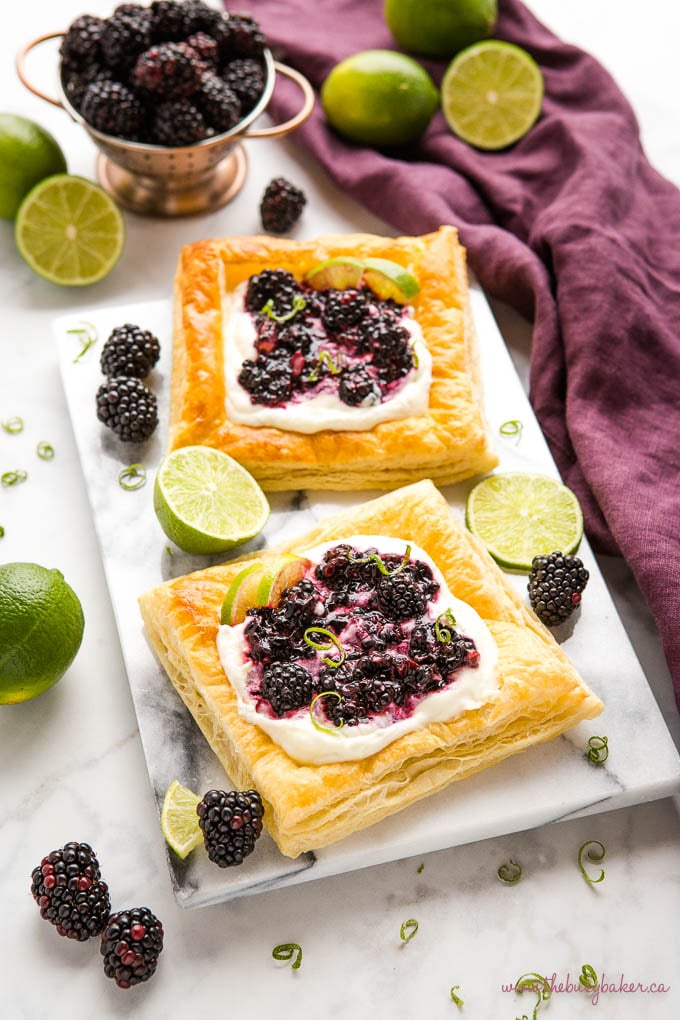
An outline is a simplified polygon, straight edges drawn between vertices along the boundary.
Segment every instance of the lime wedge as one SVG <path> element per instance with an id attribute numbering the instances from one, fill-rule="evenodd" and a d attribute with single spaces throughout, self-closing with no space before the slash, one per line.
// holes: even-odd
<path id="1" fill-rule="evenodd" d="M 258 561 L 247 565 L 237 574 L 226 593 L 221 609 L 221 623 L 232 625 L 240 623 L 244 620 L 248 609 L 257 606 L 277 606 L 283 591 L 299 581 L 311 565 L 310 560 L 291 554 L 284 554 L 271 559 L 265 564 Z"/>
<path id="2" fill-rule="evenodd" d="M 461 51 L 450 64 L 443 78 L 441 88 L 441 102 L 445 118 L 452 132 L 471 145 L 487 150 L 497 150 L 507 147 L 522 137 L 531 127 L 539 116 L 543 95 L 543 79 L 539 67 L 527 52 L 513 44 L 496 40 L 489 40 L 474 44 Z"/>
<path id="3" fill-rule="evenodd" d="M 327 288 L 342 289 L 359 286 L 364 270 L 364 262 L 359 259 L 349 257 L 345 258 L 337 257 L 318 264 L 308 271 L 304 278 L 307 283 L 315 289 L 323 289 Z"/>
<path id="4" fill-rule="evenodd" d="M 15 226 L 15 239 L 20 254 L 34 271 L 51 282 L 68 286 L 80 286 L 92 284 L 104 278 L 117 262 L 123 250 L 125 237 L 124 221 L 117 206 L 104 190 L 86 179 L 66 174 L 58 174 L 45 179 L 30 191 L 19 208 Z"/>
<path id="5" fill-rule="evenodd" d="M 266 523 L 270 510 L 266 497 L 253 477 L 236 461 L 223 452 L 210 447 L 192 446 L 174 450 L 162 462 L 157 473 L 154 490 L 154 509 L 165 534 L 181 549 L 192 554 L 210 554 L 224 551 L 257 535 Z"/>
<path id="6" fill-rule="evenodd" d="M 466 507 L 466 524 L 470 531 L 479 538 L 496 561 L 506 569 L 519 572 L 529 572 L 535 555 L 548 555 L 557 550 L 569 555 L 577 550 L 583 535 L 583 520 L 580 505 L 574 493 L 563 484 L 547 476 L 522 473 L 502 473 L 492 475 L 479 482 L 470 492 Z"/>
<path id="7" fill-rule="evenodd" d="M 364 281 L 382 300 L 391 299 L 400 303 L 406 302 L 413 298 L 420 290 L 420 285 L 413 275 L 406 270 L 399 264 L 391 260 L 376 258 L 367 258 L 365 262 Z"/>
<path id="8" fill-rule="evenodd" d="M 166 791 L 161 812 L 161 830 L 166 841 L 173 851 L 182 859 L 203 842 L 203 835 L 199 825 L 196 807 L 202 798 L 174 780 Z"/>
<path id="9" fill-rule="evenodd" d="M 259 562 L 254 562 L 243 568 L 236 576 L 230 585 L 224 598 L 221 610 L 221 624 L 234 625 L 244 621 L 247 609 L 256 605 L 257 590 L 263 573 L 263 565 Z"/>

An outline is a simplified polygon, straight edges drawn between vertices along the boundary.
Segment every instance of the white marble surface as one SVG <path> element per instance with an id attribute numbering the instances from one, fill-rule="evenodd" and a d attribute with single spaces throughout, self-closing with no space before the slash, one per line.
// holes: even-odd
<path id="1" fill-rule="evenodd" d="M 458 984 L 468 1017 L 512 1018 L 532 1010 L 535 999 L 500 990 L 527 970 L 572 980 L 587 962 L 617 990 L 621 981 L 671 986 L 668 992 L 602 992 L 596 1006 L 605 1017 L 677 1018 L 680 1008 L 677 957 L 680 898 L 680 823 L 670 799 L 561 823 L 195 911 L 182 911 L 175 905 L 107 587 L 59 375 L 50 322 L 57 316 L 87 308 L 166 298 L 179 245 L 199 237 L 257 230 L 256 206 L 265 182 L 278 171 L 304 182 L 313 200 L 298 231 L 301 237 L 336 228 L 381 226 L 338 194 L 289 143 L 252 143 L 249 183 L 233 205 L 212 216 L 159 224 L 129 216 L 125 258 L 106 281 L 85 293 L 59 290 L 32 275 L 15 253 L 10 225 L 0 222 L 2 325 L 0 381 L 0 418 L 19 413 L 27 423 L 21 436 L 0 435 L 0 466 L 29 468 L 27 484 L 0 492 L 1 560 L 31 560 L 60 568 L 83 601 L 87 621 L 84 645 L 64 681 L 34 702 L 0 712 L 0 904 L 0 1015 L 8 1020 L 55 1018 L 183 1017 L 189 1014 L 339 1018 L 381 1016 L 406 1020 L 457 1015 L 448 988 Z M 680 140 L 675 109 L 678 81 L 675 51 L 680 12 L 665 0 L 649 0 L 643 11 L 633 2 L 535 0 L 531 8 L 560 33 L 600 56 L 627 92 L 641 120 L 644 146 L 658 169 L 680 184 Z M 157 975 L 149 985 L 123 993 L 102 975 L 96 946 L 66 943 L 41 921 L 28 891 L 30 871 L 44 853 L 71 838 L 89 839 L 97 849 L 118 907 L 147 903 L 162 917 L 168 935 Z M 56 133 L 74 172 L 93 175 L 93 151 L 83 134 L 60 112 L 29 96 L 14 79 L 11 61 L 19 45 L 35 34 L 65 25 L 84 8 L 79 3 L 36 0 L 13 9 L 3 31 L 0 82 L 4 108 L 38 119 Z M 601 564 L 668 724 L 677 740 L 680 728 L 652 622 L 623 565 L 609 560 Z M 607 846 L 605 881 L 589 887 L 578 873 L 574 852 L 586 839 L 599 839 Z M 506 308 L 495 309 L 519 369 L 526 363 L 530 329 Z M 543 1004 L 538 1016 L 581 1017 L 594 1008 L 588 996 L 563 993 Z M 271 959 L 273 944 L 291 941 L 302 944 L 305 959 L 297 973 Z M 501 887 L 494 872 L 509 856 L 523 864 L 524 874 L 518 887 Z M 53 463 L 40 462 L 32 452 L 38 440 L 47 438 L 58 452 Z M 400 944 L 399 927 L 406 918 L 418 918 L 420 931 L 408 945 Z M 95 0 L 84 9 L 107 14 L 110 5 Z"/>

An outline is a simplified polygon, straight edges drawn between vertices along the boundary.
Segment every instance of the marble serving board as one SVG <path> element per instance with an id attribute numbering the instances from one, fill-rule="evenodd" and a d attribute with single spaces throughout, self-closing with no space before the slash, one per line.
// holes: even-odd
<path id="1" fill-rule="evenodd" d="M 223 870 L 214 867 L 200 848 L 183 862 L 168 848 L 168 863 L 176 899 L 182 907 L 197 907 L 566 819 L 663 797 L 680 789 L 680 760 L 610 597 L 590 548 L 584 541 L 580 553 L 591 575 L 579 621 L 563 639 L 563 648 L 606 706 L 602 717 L 480 773 L 330 847 L 291 860 L 282 856 L 266 832 L 242 867 Z M 151 783 L 159 809 L 168 786 L 174 778 L 197 792 L 232 786 L 199 730 L 157 662 L 144 634 L 137 604 L 139 594 L 159 583 L 226 558 L 190 557 L 169 544 L 156 519 L 152 503 L 154 474 L 164 451 L 167 429 L 171 349 L 171 305 L 170 300 L 82 312 L 82 318 L 64 317 L 55 322 L 62 376 L 107 578 Z M 161 339 L 162 359 L 147 381 L 159 399 L 160 426 L 143 449 L 124 445 L 96 420 L 95 393 L 103 380 L 98 363 L 102 343 L 115 326 L 129 321 L 151 330 Z M 487 415 L 501 461 L 499 470 L 524 470 L 559 476 L 483 293 L 472 288 L 473 312 L 480 345 Z M 262 535 L 233 553 L 239 555 L 305 532 L 318 519 L 379 493 L 342 494 L 306 491 L 271 494 L 271 517 Z M 605 766 L 594 767 L 583 754 L 591 734 L 607 734 L 611 753 Z M 120 470 L 133 462 L 144 463 L 147 483 L 137 491 L 126 491 L 117 483 Z M 462 515 L 472 481 L 444 489 L 452 507 Z M 76 361 L 82 339 L 74 332 L 86 322 L 96 329 L 100 340 Z M 498 428 L 509 419 L 523 422 L 520 436 L 502 436 Z M 526 593 L 526 577 L 509 575 L 522 593 Z"/>

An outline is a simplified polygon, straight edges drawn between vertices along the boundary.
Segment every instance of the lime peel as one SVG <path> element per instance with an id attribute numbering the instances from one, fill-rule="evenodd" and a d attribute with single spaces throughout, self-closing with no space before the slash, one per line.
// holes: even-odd
<path id="1" fill-rule="evenodd" d="M 162 806 L 160 822 L 163 835 L 169 846 L 181 859 L 185 859 L 189 853 L 203 842 L 203 836 L 196 811 L 196 807 L 202 798 L 181 784 L 175 779 L 167 789 Z"/>
<path id="2" fill-rule="evenodd" d="M 391 299 L 401 303 L 408 302 L 420 292 L 420 286 L 416 278 L 401 264 L 389 259 L 368 257 L 364 259 L 352 257 L 338 257 L 315 265 L 305 276 L 305 281 L 316 289 L 359 287 L 362 283 L 370 287 L 378 297 L 384 300 Z"/>

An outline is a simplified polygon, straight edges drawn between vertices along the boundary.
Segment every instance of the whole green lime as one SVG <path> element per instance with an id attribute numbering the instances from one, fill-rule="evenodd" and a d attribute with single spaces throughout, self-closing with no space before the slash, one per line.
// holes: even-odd
<path id="1" fill-rule="evenodd" d="M 84 628 L 84 617 L 80 601 L 59 570 L 45 568 L 37 564 L 20 562 L 0 565 L 0 704 L 14 704 L 32 699 L 58 682 L 71 664 L 81 644 Z"/>
<path id="2" fill-rule="evenodd" d="M 465 47 L 490 36 L 495 26 L 497 15 L 497 0 L 386 0 L 384 12 L 386 23 L 399 45 L 411 52 L 432 56 L 451 57 Z"/>
<path id="3" fill-rule="evenodd" d="M 7 113 L 0 113 L 0 217 L 9 220 L 14 220 L 22 200 L 37 183 L 49 176 L 65 172 L 67 168 L 66 160 L 60 147 L 52 135 L 38 124 L 24 117 Z"/>
<path id="4" fill-rule="evenodd" d="M 403 145 L 415 141 L 425 130 L 438 106 L 439 99 L 438 92 L 428 73 L 413 59 L 395 51 L 385 50 L 366 50 L 353 55 L 336 65 L 325 80 L 321 90 L 321 102 L 329 122 L 338 133 L 353 141 L 377 147 Z"/>

